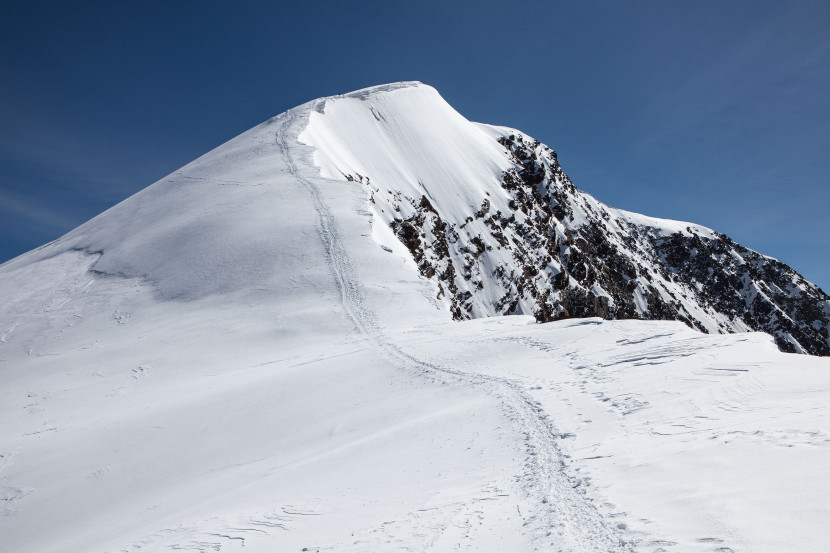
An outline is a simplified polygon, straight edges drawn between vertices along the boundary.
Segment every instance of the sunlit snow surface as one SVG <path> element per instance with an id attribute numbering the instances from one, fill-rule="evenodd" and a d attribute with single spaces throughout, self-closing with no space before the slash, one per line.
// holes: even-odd
<path id="1" fill-rule="evenodd" d="M 414 263 L 368 202 L 367 187 L 321 172 L 313 148 L 297 141 L 319 101 L 285 113 L 227 143 L 58 240 L 0 267 L 0 550 L 20 553 L 148 551 L 532 551 L 825 552 L 830 539 L 830 359 L 780 353 L 766 334 L 703 335 L 675 322 L 571 320 L 539 325 L 527 316 L 451 322 L 431 282 L 419 277 Z M 357 102 L 386 91 L 374 89 L 346 98 Z M 424 96 L 418 102 L 440 101 L 426 86 Z"/>

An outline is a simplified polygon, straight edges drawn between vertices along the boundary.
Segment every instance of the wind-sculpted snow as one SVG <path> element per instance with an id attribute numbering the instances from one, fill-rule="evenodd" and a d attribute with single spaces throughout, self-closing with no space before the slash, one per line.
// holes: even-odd
<path id="1" fill-rule="evenodd" d="M 772 333 L 782 351 L 830 355 L 830 297 L 784 264 L 734 243 L 726 236 L 697 225 L 652 218 L 611 208 L 578 190 L 563 171 L 553 150 L 516 130 L 469 123 L 442 100 L 432 88 L 413 84 L 405 87 L 331 98 L 313 115 L 301 139 L 317 148 L 313 157 L 324 175 L 365 184 L 378 211 L 411 253 L 422 275 L 437 282 L 437 294 L 457 320 L 508 314 L 533 314 L 540 323 L 564 318 L 597 316 L 607 319 L 679 320 L 703 332 L 729 333 L 756 330 Z"/>

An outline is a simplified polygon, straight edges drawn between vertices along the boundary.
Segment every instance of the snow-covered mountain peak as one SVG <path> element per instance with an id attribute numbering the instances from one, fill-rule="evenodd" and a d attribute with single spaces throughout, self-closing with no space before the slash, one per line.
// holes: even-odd
<path id="1" fill-rule="evenodd" d="M 555 152 L 517 130 L 467 122 L 426 85 L 406 83 L 316 100 L 286 111 L 215 149 L 55 241 L 0 266 L 0 529 L 4 550 L 20 553 L 205 551 L 263 553 L 278 551 L 468 551 L 655 552 L 824 552 L 830 540 L 828 479 L 830 358 L 781 354 L 766 333 L 713 334 L 749 328 L 765 329 L 790 350 L 823 353 L 830 307 L 827 297 L 788 268 L 703 227 L 618 211 L 577 190 L 559 166 Z M 606 320 L 602 318 L 664 318 L 672 321 Z"/>
<path id="2" fill-rule="evenodd" d="M 386 249 L 401 248 L 434 288 L 429 301 L 442 303 L 455 320 L 509 314 L 529 314 L 541 321 L 575 317 L 629 318 L 679 320 L 704 332 L 769 331 L 785 351 L 830 355 L 830 298 L 782 263 L 742 247 L 713 230 L 689 223 L 654 218 L 612 208 L 578 190 L 565 174 L 553 150 L 518 130 L 470 122 L 450 106 L 434 88 L 414 81 L 377 86 L 308 102 L 273 118 L 213 150 L 52 243 L 8 263 L 9 267 L 26 265 L 69 251 L 85 252 L 96 274 L 142 279 L 163 299 L 188 300 L 240 291 L 280 289 L 297 277 L 302 253 L 285 246 L 286 241 L 303 242 L 305 235 L 297 221 L 310 222 L 316 206 L 305 192 L 309 184 L 363 197 L 355 224 L 387 228 L 399 241 Z M 318 263 L 306 271 L 324 280 L 327 269 Z"/>
<path id="3" fill-rule="evenodd" d="M 830 355 L 830 298 L 780 262 L 742 247 L 711 229 L 690 223 L 654 218 L 613 208 L 578 190 L 560 167 L 555 151 L 517 130 L 469 122 L 442 99 L 432 87 L 390 85 L 325 100 L 325 108 L 313 110 L 299 139 L 314 148 L 312 159 L 322 178 L 363 183 L 378 216 L 391 226 L 417 262 L 422 275 L 437 283 L 437 296 L 446 302 L 456 320 L 503 314 L 531 314 L 541 321 L 572 317 L 635 318 L 680 320 L 704 332 L 739 332 L 758 329 L 772 333 L 783 350 Z"/>
<path id="4" fill-rule="evenodd" d="M 313 159 L 323 177 L 334 179 L 355 178 L 369 178 L 393 193 L 417 197 L 426 196 L 441 214 L 462 208 L 465 214 L 474 206 L 477 210 L 490 193 L 503 194 L 499 185 L 499 175 L 511 165 L 502 147 L 476 125 L 469 122 L 449 105 L 434 88 L 425 85 L 371 88 L 355 97 L 350 95 L 325 99 L 325 109 L 313 111 L 299 139 L 315 148 Z"/>

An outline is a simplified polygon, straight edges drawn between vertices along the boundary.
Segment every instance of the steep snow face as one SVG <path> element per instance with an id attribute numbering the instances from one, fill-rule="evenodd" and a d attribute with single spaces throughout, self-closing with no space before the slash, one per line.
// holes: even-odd
<path id="1" fill-rule="evenodd" d="M 501 173 L 513 165 L 505 156 L 503 147 L 465 119 L 443 100 L 434 88 L 418 83 L 409 83 L 409 86 L 391 88 L 381 87 L 319 101 L 309 119 L 309 124 L 300 136 L 300 140 L 316 147 L 313 158 L 324 177 L 338 179 L 371 180 L 367 184 L 377 191 L 376 198 L 427 198 L 448 219 L 463 219 L 471 209 L 477 209 L 489 194 L 498 193 Z M 379 206 L 385 211 L 388 206 L 395 212 L 401 201 L 393 201 L 388 205 Z"/>
<path id="2" fill-rule="evenodd" d="M 783 264 L 732 242 L 728 237 L 698 225 L 649 217 L 612 208 L 576 189 L 559 164 L 555 151 L 516 130 L 472 123 L 453 110 L 435 90 L 417 82 L 375 88 L 318 101 L 299 140 L 316 148 L 312 158 L 324 177 L 361 183 L 366 186 L 375 210 L 409 250 L 423 275 L 437 283 L 437 294 L 457 320 L 504 314 L 533 314 L 540 322 L 572 317 L 625 318 L 679 320 L 702 331 L 721 333 L 761 330 L 772 334 L 783 351 L 830 355 L 830 297 Z"/>

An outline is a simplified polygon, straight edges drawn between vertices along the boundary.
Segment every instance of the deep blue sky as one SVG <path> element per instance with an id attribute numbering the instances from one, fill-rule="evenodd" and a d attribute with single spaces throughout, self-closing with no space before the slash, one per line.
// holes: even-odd
<path id="1" fill-rule="evenodd" d="M 279 112 L 314 98 L 392 81 L 420 80 L 436 87 L 445 99 L 469 119 L 519 128 L 553 147 L 575 184 L 610 205 L 654 216 L 692 221 L 711 227 L 752 248 L 781 259 L 830 293 L 830 3 L 823 1 L 570 2 L 438 1 L 384 1 L 204 2 L 21 2 L 4 6 L 0 34 L 0 262 L 53 239 L 230 138 Z"/>

